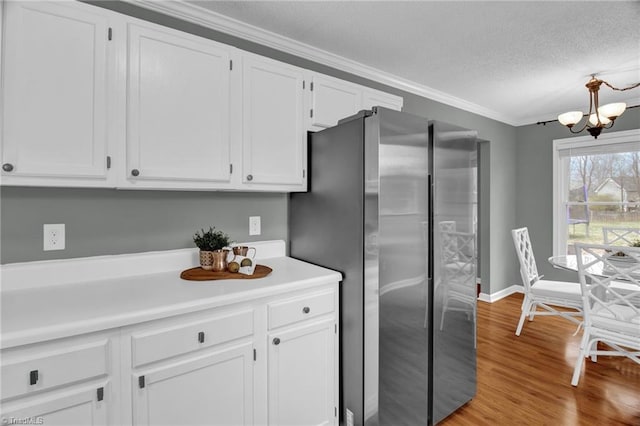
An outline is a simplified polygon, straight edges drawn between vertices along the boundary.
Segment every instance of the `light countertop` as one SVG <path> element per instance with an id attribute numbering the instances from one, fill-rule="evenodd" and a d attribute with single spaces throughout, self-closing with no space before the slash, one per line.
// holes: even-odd
<path id="1" fill-rule="evenodd" d="M 307 288 L 342 280 L 341 274 L 337 272 L 283 256 L 257 260 L 257 263 L 271 267 L 274 271 L 265 278 L 247 280 L 187 281 L 180 278 L 180 270 L 98 280 L 91 280 L 45 287 L 3 290 L 1 296 L 1 348 L 7 348 L 47 340 L 114 328 L 230 304 Z"/>

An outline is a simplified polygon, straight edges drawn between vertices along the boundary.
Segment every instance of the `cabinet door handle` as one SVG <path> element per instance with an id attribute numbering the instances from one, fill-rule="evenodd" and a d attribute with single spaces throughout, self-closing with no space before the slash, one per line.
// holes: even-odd
<path id="1" fill-rule="evenodd" d="M 247 180 L 248 181 L 252 181 L 253 179 L 253 177 L 250 173 L 249 176 L 248 174 L 246 178 Z"/>
<path id="2" fill-rule="evenodd" d="M 273 339 L 273 344 L 275 345 L 279 345 L 280 343 L 280 339 L 276 337 L 276 338 Z"/>
<path id="3" fill-rule="evenodd" d="M 200 343 L 204 343 L 205 339 L 205 333 L 203 332 L 199 332 L 198 335 L 198 342 Z"/>
<path id="4" fill-rule="evenodd" d="M 139 388 L 145 388 L 145 376 L 143 375 L 141 376 L 139 376 L 138 380 Z"/>
<path id="5" fill-rule="evenodd" d="M 97 401 L 102 401 L 104 398 L 104 389 L 105 388 L 101 387 L 97 389 Z"/>
<path id="6" fill-rule="evenodd" d="M 306 314 L 310 313 L 310 308 L 308 307 L 304 307 L 302 311 L 304 311 L 302 312 Z"/>
<path id="7" fill-rule="evenodd" d="M 6 163 L 2 165 L 2 170 L 6 172 L 10 172 L 13 171 L 14 167 L 11 163 Z"/>
<path id="8" fill-rule="evenodd" d="M 39 378 L 39 374 L 38 370 L 37 370 L 30 371 L 30 375 L 29 373 L 30 379 L 30 385 L 35 385 L 37 382 Z"/>
<path id="9" fill-rule="evenodd" d="M 131 175 L 135 177 L 139 176 L 140 175 L 140 171 L 138 169 L 134 169 L 131 171 Z"/>

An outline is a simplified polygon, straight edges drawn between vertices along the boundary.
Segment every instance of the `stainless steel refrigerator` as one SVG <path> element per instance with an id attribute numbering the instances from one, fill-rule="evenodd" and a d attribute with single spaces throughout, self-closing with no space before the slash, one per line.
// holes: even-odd
<path id="1" fill-rule="evenodd" d="M 337 126 L 309 135 L 309 192 L 290 194 L 289 207 L 290 256 L 340 271 L 344 276 L 340 292 L 341 398 L 340 423 L 346 425 L 428 425 L 437 423 L 474 397 L 476 390 L 476 181 L 477 161 L 476 132 L 381 107 L 376 107 L 343 120 Z"/>

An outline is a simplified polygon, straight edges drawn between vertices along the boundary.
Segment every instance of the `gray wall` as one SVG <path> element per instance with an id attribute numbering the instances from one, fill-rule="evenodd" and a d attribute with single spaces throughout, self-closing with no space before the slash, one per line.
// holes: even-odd
<path id="1" fill-rule="evenodd" d="M 18 187 L 1 187 L 0 192 L 1 202 L 1 258 L 3 264 L 15 262 L 149 251 L 193 247 L 192 235 L 199 229 L 213 226 L 226 232 L 234 241 L 249 241 L 287 238 L 287 194 L 270 194 L 218 192 L 140 191 L 124 191 L 108 189 L 32 188 Z M 43 251 L 42 243 L 43 223 L 65 223 L 66 249 L 62 251 Z M 258 237 L 248 235 L 249 216 L 261 216 L 262 234 Z"/>
<path id="2" fill-rule="evenodd" d="M 481 210 L 480 215 L 481 222 L 479 227 L 480 239 L 482 292 L 488 294 L 497 292 L 518 282 L 519 273 L 510 233 L 516 222 L 514 200 L 516 196 L 515 175 L 516 129 L 512 126 L 411 94 L 404 93 L 404 110 L 433 119 L 445 121 L 459 126 L 477 130 L 479 138 L 489 141 L 481 144 L 480 167 L 481 178 L 480 183 Z"/>
<path id="3" fill-rule="evenodd" d="M 31 260 L 159 250 L 191 246 L 190 237 L 197 228 L 213 225 L 231 235 L 234 240 L 249 240 L 247 233 L 249 215 L 262 215 L 263 233 L 260 239 L 287 238 L 287 196 L 282 194 L 264 194 L 208 192 L 132 191 L 29 188 L 2 188 L 0 212 L 2 228 L 0 262 L 5 263 Z M 386 86 L 260 45 L 124 3 L 103 1 L 93 3 L 116 11 L 209 38 L 282 61 L 403 96 L 405 100 L 405 111 L 472 129 L 477 129 L 480 138 L 490 141 L 481 156 L 481 167 L 484 174 L 482 196 L 490 198 L 483 202 L 482 222 L 480 226 L 482 259 L 482 292 L 493 293 L 512 284 L 517 277 L 515 258 L 505 258 L 505 253 L 513 254 L 509 230 L 515 226 L 515 175 L 516 131 L 514 127 Z M 42 223 L 61 223 L 67 224 L 67 249 L 63 251 L 42 252 Z"/>
<path id="4" fill-rule="evenodd" d="M 553 200 L 553 172 L 552 168 L 553 154 L 553 140 L 567 138 L 574 136 L 566 128 L 555 121 L 546 125 L 529 125 L 516 128 L 517 140 L 516 163 L 517 167 L 516 182 L 517 191 L 516 204 L 517 227 L 528 227 L 539 271 L 548 279 L 567 281 L 576 281 L 578 276 L 574 273 L 565 272 L 552 268 L 547 260 L 553 253 L 553 232 L 552 228 Z M 640 127 L 640 108 L 628 109 L 616 122 L 614 127 L 607 132 L 635 129 Z M 588 136 L 588 132 L 584 132 L 578 136 Z M 585 91 L 585 101 L 589 94 Z"/>

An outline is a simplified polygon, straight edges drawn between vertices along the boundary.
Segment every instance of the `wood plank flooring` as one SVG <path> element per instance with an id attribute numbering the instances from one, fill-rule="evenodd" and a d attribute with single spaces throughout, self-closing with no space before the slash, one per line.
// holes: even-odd
<path id="1" fill-rule="evenodd" d="M 558 317 L 536 317 L 533 322 L 526 322 L 520 337 L 515 336 L 516 325 L 519 318 L 522 295 L 516 294 L 491 304 L 478 301 L 478 342 L 477 349 L 478 381 L 477 394 L 474 399 L 439 424 L 444 426 L 471 425 L 640 425 L 640 366 L 627 358 L 599 356 L 597 364 L 586 359 L 578 387 L 573 387 L 570 383 L 575 361 L 579 351 L 580 335 L 573 336 L 575 325 Z"/>

